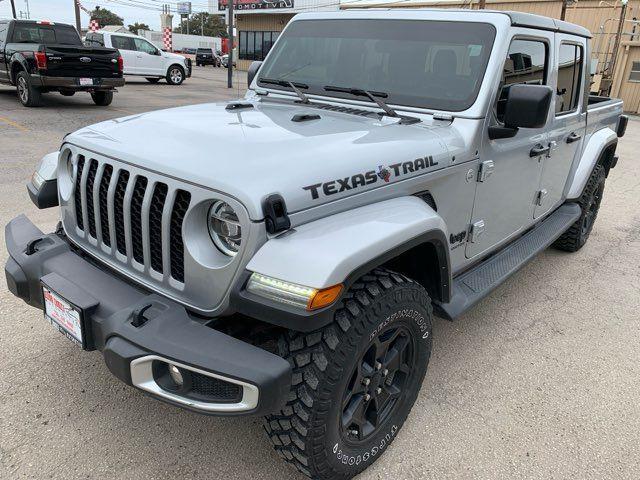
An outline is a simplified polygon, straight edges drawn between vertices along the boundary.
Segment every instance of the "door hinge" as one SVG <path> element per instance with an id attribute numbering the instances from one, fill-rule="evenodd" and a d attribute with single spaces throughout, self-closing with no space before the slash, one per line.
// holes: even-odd
<path id="1" fill-rule="evenodd" d="M 495 164 L 492 160 L 488 160 L 480 163 L 477 180 L 479 182 L 483 182 L 490 177 L 493 173 L 495 168 Z"/>
<path id="2" fill-rule="evenodd" d="M 473 243 L 477 243 L 479 239 L 485 231 L 485 224 L 484 220 L 479 220 L 471 225 L 469 235 L 469 242 Z"/>
<path id="3" fill-rule="evenodd" d="M 545 189 L 543 189 L 537 192 L 536 201 L 536 205 L 538 206 L 542 206 L 547 195 L 548 195 L 548 191 Z"/>

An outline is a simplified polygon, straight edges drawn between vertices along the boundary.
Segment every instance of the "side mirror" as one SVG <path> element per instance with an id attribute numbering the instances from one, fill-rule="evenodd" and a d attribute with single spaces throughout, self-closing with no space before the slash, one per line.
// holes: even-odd
<path id="1" fill-rule="evenodd" d="M 247 86 L 250 86 L 253 81 L 263 62 L 261 61 L 253 61 L 250 65 L 247 74 Z"/>
<path id="2" fill-rule="evenodd" d="M 505 105 L 504 126 L 493 126 L 489 127 L 489 135 L 490 139 L 510 138 L 516 135 L 520 128 L 542 128 L 546 123 L 553 94 L 553 88 L 546 86 L 522 84 L 516 84 L 509 87 L 508 97 Z"/>

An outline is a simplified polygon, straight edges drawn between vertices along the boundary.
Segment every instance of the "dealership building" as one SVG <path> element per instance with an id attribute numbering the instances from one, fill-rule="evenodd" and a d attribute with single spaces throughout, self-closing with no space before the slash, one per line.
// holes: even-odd
<path id="1" fill-rule="evenodd" d="M 277 0 L 273 1 L 259 0 L 234 0 L 234 6 L 237 36 L 237 67 L 241 70 L 246 70 L 253 60 L 263 60 L 280 33 L 295 14 L 304 12 L 323 11 L 339 11 L 339 0 Z M 227 0 L 219 0 L 217 9 L 223 14 L 227 7 Z"/>

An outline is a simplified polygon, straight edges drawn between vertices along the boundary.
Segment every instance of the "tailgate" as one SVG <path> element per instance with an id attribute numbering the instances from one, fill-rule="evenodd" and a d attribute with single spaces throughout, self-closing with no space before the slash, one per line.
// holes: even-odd
<path id="1" fill-rule="evenodd" d="M 45 50 L 47 58 L 47 76 L 60 77 L 112 78 L 121 76 L 118 65 L 119 51 L 109 48 L 89 47 L 65 45 L 46 45 Z"/>

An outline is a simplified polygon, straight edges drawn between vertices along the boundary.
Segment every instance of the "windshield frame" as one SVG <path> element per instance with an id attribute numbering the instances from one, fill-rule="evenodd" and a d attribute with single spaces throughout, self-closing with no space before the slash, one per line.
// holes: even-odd
<path id="1" fill-rule="evenodd" d="M 403 102 L 399 102 L 391 95 L 387 103 L 391 106 L 400 110 L 435 112 L 441 111 L 458 113 L 468 111 L 477 103 L 479 94 L 484 84 L 487 80 L 487 73 L 498 38 L 498 31 L 495 24 L 490 21 L 461 21 L 444 18 L 378 18 L 365 18 L 361 17 L 349 18 L 337 18 L 310 18 L 294 19 L 284 30 L 274 44 L 264 61 L 259 73 L 254 80 L 253 84 L 263 90 L 268 90 L 289 96 L 293 93 L 285 87 L 274 85 L 263 85 L 260 81 L 263 73 L 273 60 L 274 56 L 278 54 L 279 46 L 287 37 L 287 32 L 293 25 L 303 22 L 347 22 L 356 20 L 365 21 L 400 22 L 423 23 L 427 22 L 438 23 L 448 23 L 456 25 L 464 24 L 465 26 L 474 25 L 485 27 L 490 35 L 486 44 L 486 53 L 483 52 L 484 62 L 478 72 L 478 80 L 466 103 L 457 108 L 442 108 L 438 106 Z M 310 97 L 320 97 L 343 102 L 360 104 L 369 103 L 365 100 L 358 100 L 347 93 L 330 92 L 331 94 L 319 88 L 318 91 L 310 91 L 304 92 Z M 347 85 L 343 87 L 360 88 L 359 85 Z M 423 97 L 426 103 L 430 98 Z M 294 82 L 301 81 L 292 77 Z"/>

